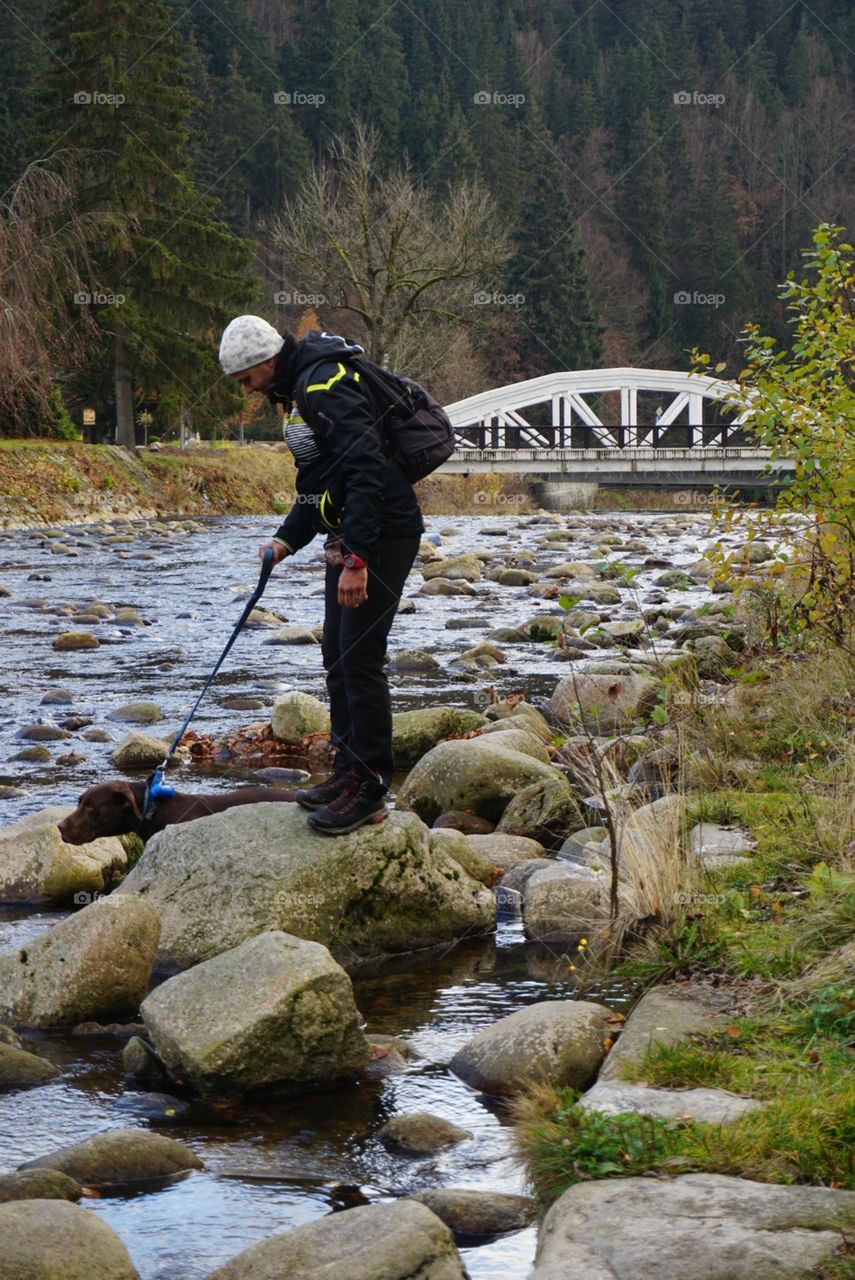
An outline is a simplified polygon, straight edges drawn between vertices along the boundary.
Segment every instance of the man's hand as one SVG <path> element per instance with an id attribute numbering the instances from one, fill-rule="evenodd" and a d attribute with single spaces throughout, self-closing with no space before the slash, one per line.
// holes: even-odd
<path id="1" fill-rule="evenodd" d="M 259 559 L 263 560 L 265 552 L 269 549 L 273 551 L 273 560 L 274 566 L 289 554 L 287 550 L 281 543 L 274 541 L 270 541 L 260 546 L 258 551 Z"/>
<path id="2" fill-rule="evenodd" d="M 341 572 L 338 585 L 338 603 L 343 607 L 357 607 L 367 599 L 367 590 L 368 572 L 367 568 L 359 569 L 349 569 L 345 567 Z"/>

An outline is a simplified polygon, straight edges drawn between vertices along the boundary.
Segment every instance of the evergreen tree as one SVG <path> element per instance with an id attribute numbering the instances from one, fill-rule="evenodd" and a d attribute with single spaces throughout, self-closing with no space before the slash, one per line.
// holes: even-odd
<path id="1" fill-rule="evenodd" d="M 220 377 L 213 346 L 220 329 L 251 289 L 247 248 L 216 218 L 214 201 L 196 188 L 191 180 L 188 119 L 193 103 L 185 84 L 181 48 L 162 0 L 62 0 L 47 40 L 55 54 L 39 92 L 43 109 L 39 123 L 47 139 L 61 139 L 73 127 L 75 144 L 92 153 L 92 180 L 78 192 L 78 209 L 123 216 L 125 229 L 107 233 L 95 252 L 95 270 L 113 303 L 94 308 L 99 329 L 113 356 L 117 443 L 134 446 L 134 389 L 156 390 L 161 406 L 206 420 L 238 403 L 236 391 Z"/>
<path id="2" fill-rule="evenodd" d="M 520 314 L 528 357 L 528 376 L 543 372 L 596 367 L 602 356 L 602 331 L 595 316 L 587 280 L 585 254 L 578 237 L 565 187 L 565 172 L 543 123 L 535 103 L 529 113 L 529 153 L 524 163 L 522 209 L 515 240 L 515 253 L 508 270 L 508 293 L 525 295 Z"/>

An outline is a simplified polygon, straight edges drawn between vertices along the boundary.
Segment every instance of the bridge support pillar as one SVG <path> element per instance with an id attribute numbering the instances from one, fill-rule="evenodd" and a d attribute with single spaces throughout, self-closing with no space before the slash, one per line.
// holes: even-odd
<path id="1" fill-rule="evenodd" d="M 599 486 L 597 482 L 566 479 L 548 479 L 537 482 L 536 489 L 537 498 L 541 506 L 548 510 L 562 513 L 574 510 L 591 508 L 594 504 Z"/>

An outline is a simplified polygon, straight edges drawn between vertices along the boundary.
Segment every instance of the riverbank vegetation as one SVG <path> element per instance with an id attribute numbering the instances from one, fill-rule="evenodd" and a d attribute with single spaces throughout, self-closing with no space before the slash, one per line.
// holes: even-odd
<path id="1" fill-rule="evenodd" d="M 515 1104 L 519 1148 L 543 1206 L 578 1180 L 652 1171 L 729 1173 L 760 1181 L 855 1188 L 855 577 L 855 440 L 851 359 L 855 336 L 852 250 L 833 229 L 819 229 L 808 260 L 814 278 L 783 287 L 796 333 L 787 355 L 752 328 L 740 394 L 755 405 L 766 443 L 797 458 L 796 476 L 771 512 L 723 511 L 725 528 L 741 521 L 746 540 L 730 555 L 709 555 L 712 581 L 730 602 L 722 607 L 741 627 L 739 651 L 719 646 L 717 669 L 700 674 L 688 663 L 664 672 L 664 692 L 649 718 L 662 740 L 685 811 L 685 829 L 704 822 L 737 826 L 750 836 L 751 856 L 720 859 L 713 868 L 692 857 L 682 832 L 669 844 L 660 829 L 651 839 L 661 864 L 647 884 L 648 915 L 620 928 L 618 973 L 646 989 L 663 982 L 715 989 L 729 999 L 726 1025 L 667 1044 L 653 1043 L 639 1061 L 621 1063 L 624 1079 L 666 1089 L 716 1088 L 756 1099 L 765 1104 L 725 1124 L 579 1111 L 575 1093 L 541 1082 Z M 619 914 L 574 960 L 582 990 L 614 956 Z M 599 771 L 597 781 L 610 823 L 623 821 L 621 801 Z M 823 1276 L 855 1276 L 851 1247 Z"/>

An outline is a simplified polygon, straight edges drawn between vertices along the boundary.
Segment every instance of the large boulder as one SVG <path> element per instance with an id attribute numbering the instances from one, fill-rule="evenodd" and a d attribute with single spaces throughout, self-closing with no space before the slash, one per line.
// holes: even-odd
<path id="1" fill-rule="evenodd" d="M 495 743 L 496 734 L 440 743 L 419 760 L 397 792 L 398 809 L 412 810 L 430 824 L 441 814 L 450 810 L 470 811 L 493 822 L 499 819 L 510 801 L 520 790 L 536 782 L 556 779 L 556 772 L 549 764 L 516 750 Z"/>
<path id="2" fill-rule="evenodd" d="M 468 582 L 480 581 L 481 573 L 478 559 L 473 553 L 466 553 L 456 556 L 439 559 L 424 565 L 422 569 L 423 576 L 426 582 L 437 577 L 450 581 L 462 580 Z"/>
<path id="3" fill-rule="evenodd" d="M 170 1138 L 140 1129 L 113 1129 L 93 1136 L 78 1143 L 58 1149 L 21 1165 L 20 1170 L 48 1169 L 64 1173 L 82 1186 L 101 1187 L 133 1184 L 170 1178 L 203 1167 L 202 1162 L 187 1146 Z"/>
<path id="4" fill-rule="evenodd" d="M 622 732 L 630 728 L 637 717 L 646 715 L 653 708 L 661 683 L 653 677 L 627 671 L 626 673 L 604 674 L 582 672 L 560 680 L 549 701 L 550 708 L 560 720 L 571 723 L 581 720 L 590 731 L 597 734 Z"/>
<path id="5" fill-rule="evenodd" d="M 164 971 L 183 969 L 231 949 L 260 932 L 278 930 L 324 944 L 346 969 L 356 967 L 362 960 L 450 942 L 463 934 L 489 933 L 495 920 L 493 893 L 467 875 L 453 859 L 430 845 L 429 830 L 412 814 L 394 812 L 384 821 L 332 839 L 313 833 L 306 823 L 304 811 L 294 803 L 262 803 L 237 807 L 187 824 L 171 826 L 154 836 L 117 893 L 138 894 L 157 908 L 163 925 L 157 966 Z"/>
<path id="6" fill-rule="evenodd" d="M 58 1076 L 60 1072 L 53 1064 L 41 1057 L 14 1046 L 0 1043 L 0 1091 L 8 1089 L 21 1088 L 41 1084 Z"/>
<path id="7" fill-rule="evenodd" d="M 72 811 L 67 808 L 51 807 L 30 815 L 0 829 L 0 901 L 61 902 L 72 900 L 76 894 L 94 895 L 106 890 L 114 874 L 123 871 L 127 865 L 127 856 L 120 839 L 108 836 L 80 846 L 67 845 L 62 839 L 57 824 Z"/>
<path id="8" fill-rule="evenodd" d="M 330 729 L 330 720 L 329 711 L 320 700 L 307 693 L 291 690 L 277 698 L 272 709 L 272 731 L 275 738 L 291 745 L 299 745 L 309 734 L 328 733 Z"/>
<path id="9" fill-rule="evenodd" d="M 444 705 L 402 711 L 393 715 L 393 754 L 397 764 L 410 764 L 416 761 L 442 739 L 462 735 L 479 728 L 487 723 L 483 715 L 471 709 Z"/>
<path id="10" fill-rule="evenodd" d="M 481 1030 L 458 1051 L 451 1060 L 451 1069 L 468 1084 L 481 1092 L 496 1096 L 512 1094 L 533 1081 L 549 1079 L 554 1085 L 583 1089 L 592 1083 L 605 1056 L 610 1012 L 605 1006 L 588 1001 L 554 1000 L 532 1004 Z"/>
<path id="11" fill-rule="evenodd" d="M 525 886 L 523 917 L 526 933 L 532 938 L 542 943 L 571 944 L 603 925 L 609 914 L 609 875 L 605 872 L 598 872 L 565 862 L 557 862 L 552 865 L 537 871 L 529 878 Z"/>
<path id="12" fill-rule="evenodd" d="M 526 1196 L 496 1192 L 444 1187 L 415 1193 L 410 1198 L 424 1204 L 452 1229 L 456 1236 L 468 1239 L 493 1236 L 522 1229 L 530 1224 L 536 1216 L 535 1202 Z"/>
<path id="13" fill-rule="evenodd" d="M 18 950 L 0 956 L 0 1019 L 15 1025 L 42 1027 L 73 1025 L 87 1020 L 109 1021 L 111 1017 L 135 1010 L 146 992 L 161 929 L 157 911 L 151 903 L 134 896 L 114 894 L 97 900 Z"/>
<path id="14" fill-rule="evenodd" d="M 544 854 L 544 847 L 537 841 L 524 837 L 496 833 L 484 835 L 470 835 L 463 837 L 472 848 L 490 860 L 494 868 L 501 868 L 507 870 L 520 862 L 538 858 Z"/>
<path id="15" fill-rule="evenodd" d="M 469 837 L 460 831 L 450 828 L 431 828 L 429 838 L 431 847 L 452 858 L 472 878 L 489 887 L 493 886 L 497 878 L 497 863 L 471 843 Z"/>
<path id="16" fill-rule="evenodd" d="M 576 1274 L 612 1280 L 633 1280 L 654 1275 L 658 1280 L 803 1280 L 838 1251 L 843 1234 L 855 1227 L 855 1192 L 816 1187 L 762 1184 L 723 1175 L 691 1174 L 673 1179 L 625 1178 L 580 1182 L 566 1191 L 547 1213 L 540 1232 L 535 1267 L 530 1280 L 560 1280 Z"/>
<path id="17" fill-rule="evenodd" d="M 45 1200 L 50 1199 L 61 1199 L 69 1201 L 78 1201 L 82 1195 L 82 1188 L 75 1180 L 58 1170 L 31 1169 L 0 1176 L 0 1203 L 31 1199 Z"/>
<path id="18" fill-rule="evenodd" d="M 284 1280 L 377 1280 L 465 1280 L 466 1275 L 450 1229 L 426 1207 L 410 1199 L 392 1203 L 362 1206 L 332 1214 L 250 1247 L 208 1276 L 206 1280 Z"/>
<path id="19" fill-rule="evenodd" d="M 371 1052 L 362 1031 L 350 979 L 325 947 L 275 930 L 261 934 L 160 984 L 144 1001 L 141 1013 L 158 1056 L 173 1077 L 189 1080 L 204 1096 L 241 1095 L 271 1084 L 293 1093 L 354 1076 L 367 1065 Z"/>
<path id="20" fill-rule="evenodd" d="M 709 1034 L 723 1024 L 727 1011 L 727 999 L 721 993 L 695 987 L 689 996 L 674 994 L 657 987 L 645 994 L 632 1010 L 600 1073 L 599 1080 L 619 1080 L 623 1078 L 625 1070 L 630 1072 L 639 1065 L 649 1049 L 655 1046 L 673 1044 L 695 1033 Z"/>
<path id="21" fill-rule="evenodd" d="M 568 830 L 578 825 L 581 817 L 579 803 L 571 786 L 562 774 L 553 770 L 549 778 L 542 779 L 523 788 L 513 797 L 503 813 L 497 825 L 497 832 L 534 839 L 545 847 L 552 848 L 562 842 Z"/>
<path id="22" fill-rule="evenodd" d="M 27 1199 L 0 1205 L 0 1280 L 140 1280 L 123 1243 L 112 1229 L 95 1213 L 59 1199 Z"/>

